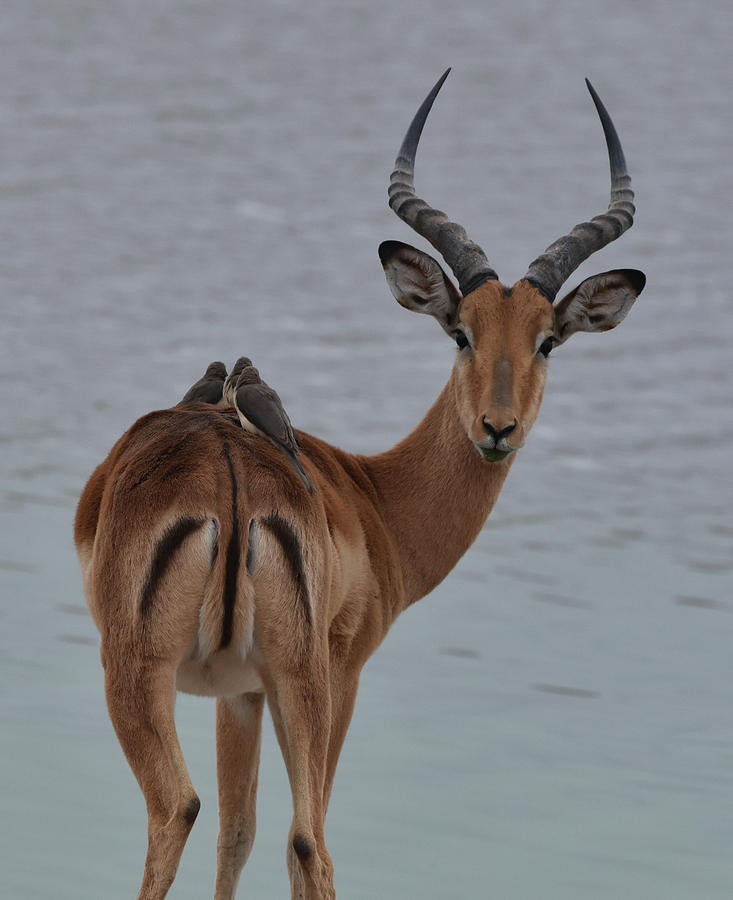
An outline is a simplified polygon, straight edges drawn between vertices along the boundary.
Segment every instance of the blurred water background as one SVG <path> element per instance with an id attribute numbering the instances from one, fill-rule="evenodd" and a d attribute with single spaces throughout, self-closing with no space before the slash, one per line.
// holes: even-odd
<path id="1" fill-rule="evenodd" d="M 587 262 L 568 283 L 613 266 L 645 269 L 649 285 L 623 326 L 604 336 L 579 336 L 552 355 L 544 409 L 484 532 L 447 582 L 403 616 L 365 671 L 353 724 L 341 760 L 327 830 L 339 897 L 613 900 L 728 898 L 733 892 L 733 516 L 733 413 L 731 260 L 733 8 L 728 1 L 622 0 L 612 4 L 574 0 L 398 4 L 381 0 L 120 2 L 5 0 L 0 18 L 0 790 L 3 810 L 0 887 L 2 900 L 121 900 L 137 894 L 146 842 L 144 804 L 107 718 L 96 631 L 85 609 L 71 535 L 75 502 L 88 475 L 123 430 L 145 411 L 175 403 L 210 360 L 251 353 L 299 427 L 359 453 L 384 449 L 414 427 L 449 375 L 454 348 L 432 321 L 400 310 L 389 294 L 375 253 L 378 241 L 394 237 L 426 247 L 386 206 L 386 183 L 399 142 L 418 104 L 446 65 L 454 67 L 426 127 L 417 165 L 418 191 L 464 225 L 510 285 L 549 242 L 606 206 L 609 182 L 602 133 L 582 78 L 590 76 L 617 123 L 637 189 L 638 214 L 634 230 Z M 213 701 L 180 696 L 177 713 L 181 742 L 203 805 L 170 897 L 212 896 L 217 825 Z M 284 767 L 269 723 L 263 743 L 257 841 L 239 890 L 242 897 L 287 896 L 284 851 L 291 810 Z"/>

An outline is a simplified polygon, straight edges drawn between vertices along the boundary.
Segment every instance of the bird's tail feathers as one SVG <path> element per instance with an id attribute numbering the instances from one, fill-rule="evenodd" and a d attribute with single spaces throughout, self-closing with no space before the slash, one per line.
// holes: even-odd
<path id="1" fill-rule="evenodd" d="M 310 493 L 315 493 L 317 489 L 306 472 L 299 460 L 295 455 L 287 454 L 287 457 L 299 475 L 304 484 Z"/>

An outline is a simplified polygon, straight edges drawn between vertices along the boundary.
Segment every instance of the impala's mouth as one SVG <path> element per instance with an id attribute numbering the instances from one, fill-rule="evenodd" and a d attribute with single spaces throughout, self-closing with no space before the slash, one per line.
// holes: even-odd
<path id="1" fill-rule="evenodd" d="M 489 448 L 478 445 L 477 446 L 484 460 L 491 462 L 498 462 L 507 458 L 514 451 L 513 449 L 503 450 L 495 448 Z"/>
<path id="2" fill-rule="evenodd" d="M 501 440 L 498 446 L 488 446 L 488 442 L 474 442 L 474 445 L 484 460 L 492 463 L 504 461 L 518 449 L 507 444 L 506 440 Z"/>
<path id="3" fill-rule="evenodd" d="M 479 417 L 473 424 L 469 431 L 469 435 L 477 451 L 485 461 L 495 463 L 504 461 L 522 447 L 524 442 L 524 428 L 515 417 L 513 422 L 505 427 L 498 429 L 484 417 Z"/>

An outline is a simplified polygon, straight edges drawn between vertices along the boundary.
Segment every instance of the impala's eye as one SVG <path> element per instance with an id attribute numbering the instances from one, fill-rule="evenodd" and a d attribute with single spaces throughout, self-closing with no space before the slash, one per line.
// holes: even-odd
<path id="1" fill-rule="evenodd" d="M 550 336 L 544 340 L 538 349 L 538 353 L 542 354 L 546 358 L 548 357 L 553 347 L 557 342 L 557 338 Z"/>
<path id="2" fill-rule="evenodd" d="M 457 328 L 453 333 L 456 343 L 459 349 L 463 349 L 469 346 L 469 341 L 464 332 Z"/>

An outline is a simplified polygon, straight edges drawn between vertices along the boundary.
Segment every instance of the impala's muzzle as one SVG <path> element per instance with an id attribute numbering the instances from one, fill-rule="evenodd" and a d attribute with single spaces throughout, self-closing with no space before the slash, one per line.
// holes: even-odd
<path id="1" fill-rule="evenodd" d="M 495 462 L 503 460 L 522 446 L 524 439 L 524 430 L 516 417 L 505 414 L 500 415 L 482 416 L 474 425 L 474 444 L 485 460 Z"/>

